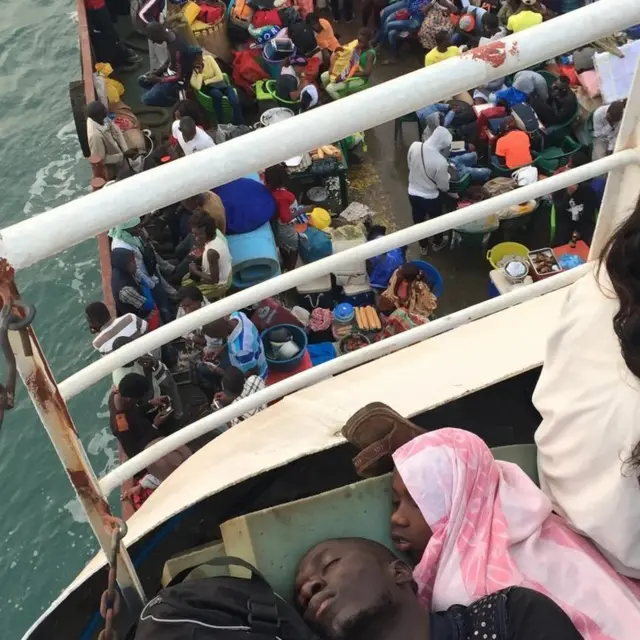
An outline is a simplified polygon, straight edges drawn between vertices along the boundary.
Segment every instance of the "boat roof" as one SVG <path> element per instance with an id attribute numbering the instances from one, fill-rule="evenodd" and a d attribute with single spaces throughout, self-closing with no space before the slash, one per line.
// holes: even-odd
<path id="1" fill-rule="evenodd" d="M 342 444 L 341 427 L 357 409 L 375 400 L 387 403 L 406 417 L 411 417 L 540 366 L 543 362 L 547 340 L 557 321 L 566 292 L 564 288 L 530 300 L 434 337 L 296 392 L 222 434 L 188 459 L 161 484 L 140 509 L 127 522 L 129 532 L 124 542 L 128 547 L 174 516 L 206 498 L 243 481 L 301 458 Z M 49 612 L 93 574 L 105 565 L 104 554 L 98 553 L 51 606 Z"/>

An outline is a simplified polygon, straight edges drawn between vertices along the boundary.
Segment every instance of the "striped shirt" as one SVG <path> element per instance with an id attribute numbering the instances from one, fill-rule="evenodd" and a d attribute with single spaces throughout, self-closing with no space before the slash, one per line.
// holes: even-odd
<path id="1" fill-rule="evenodd" d="M 258 373 L 262 379 L 266 378 L 267 372 L 267 366 L 263 344 L 258 331 L 254 324 L 250 321 L 244 313 L 240 312 L 234 312 L 230 314 L 230 319 L 239 321 L 229 336 L 227 340 L 229 360 L 231 365 L 236 367 L 246 374 L 253 369 L 257 367 Z"/>
<path id="2" fill-rule="evenodd" d="M 118 318 L 111 320 L 100 332 L 95 338 L 92 343 L 94 348 L 104 355 L 112 352 L 115 339 L 119 337 L 127 337 L 132 339 L 136 339 L 144 334 L 147 328 L 147 322 L 132 313 L 128 313 Z"/>

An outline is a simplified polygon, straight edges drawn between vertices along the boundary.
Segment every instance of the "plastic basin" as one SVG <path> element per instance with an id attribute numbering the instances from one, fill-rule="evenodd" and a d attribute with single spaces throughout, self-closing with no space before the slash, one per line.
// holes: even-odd
<path id="1" fill-rule="evenodd" d="M 308 343 L 307 333 L 301 328 L 295 325 L 287 324 L 279 324 L 268 328 L 262 332 L 261 337 L 265 351 L 265 355 L 268 367 L 273 370 L 286 372 L 295 370 L 299 365 L 304 356 Z M 300 351 L 292 358 L 285 360 L 276 360 L 269 357 L 270 349 L 269 338 L 269 334 L 275 330 L 282 328 L 288 329 L 291 333 L 296 344 L 300 347 Z"/>
<path id="2" fill-rule="evenodd" d="M 496 245 L 488 251 L 486 257 L 494 269 L 499 269 L 498 262 L 508 255 L 516 255 L 528 261 L 529 248 L 519 243 L 511 242 L 504 242 Z"/>

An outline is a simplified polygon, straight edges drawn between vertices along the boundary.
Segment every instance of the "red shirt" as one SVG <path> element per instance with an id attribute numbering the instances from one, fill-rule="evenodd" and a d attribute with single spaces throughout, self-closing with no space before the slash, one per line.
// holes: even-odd
<path id="1" fill-rule="evenodd" d="M 294 194 L 285 188 L 280 188 L 272 191 L 272 195 L 276 201 L 277 207 L 277 212 L 278 220 L 283 223 L 288 223 L 292 221 L 294 217 L 292 207 L 296 201 Z"/>
<path id="2" fill-rule="evenodd" d="M 105 0 L 84 0 L 85 5 L 86 9 L 91 10 L 97 10 L 101 9 L 105 7 Z"/>

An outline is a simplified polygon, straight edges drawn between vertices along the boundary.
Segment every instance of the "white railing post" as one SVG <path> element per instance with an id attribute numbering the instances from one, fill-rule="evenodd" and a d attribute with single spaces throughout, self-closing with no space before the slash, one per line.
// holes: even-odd
<path id="1" fill-rule="evenodd" d="M 614 231 L 634 210 L 640 198 L 640 166 L 635 163 L 617 168 L 609 173 L 602 203 L 589 255 L 589 259 L 597 259 Z M 634 148 L 640 143 L 640 63 L 636 69 L 631 90 L 620 127 L 620 131 L 617 139 L 614 154 L 625 149 Z"/>
<path id="2" fill-rule="evenodd" d="M 96 476 L 91 466 L 65 401 L 60 393 L 53 375 L 44 356 L 32 325 L 18 331 L 8 331 L 9 345 L 15 356 L 17 370 L 29 394 L 30 398 L 64 468 L 80 504 L 98 542 L 108 559 L 111 554 L 113 527 L 117 525 L 117 519 L 113 516 L 107 499 L 101 490 Z M 126 548 L 122 543 L 117 556 L 117 580 L 123 597 L 134 615 L 141 610 L 146 598 L 141 584 Z M 2 276 L 0 283 L 0 305 L 8 304 L 19 297 L 13 281 L 13 272 L 0 258 L 0 272 Z"/>

